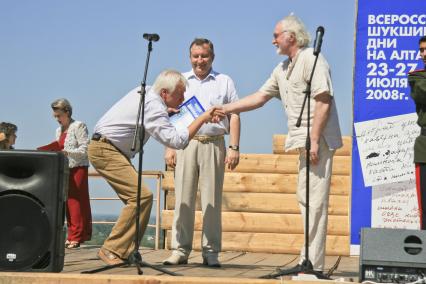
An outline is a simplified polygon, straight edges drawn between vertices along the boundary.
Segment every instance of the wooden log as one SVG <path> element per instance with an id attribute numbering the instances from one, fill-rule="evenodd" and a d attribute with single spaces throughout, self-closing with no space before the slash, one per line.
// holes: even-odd
<path id="1" fill-rule="evenodd" d="M 294 155 L 298 154 L 297 150 L 292 150 L 288 152 L 285 152 L 284 147 L 287 136 L 288 135 L 280 134 L 274 134 L 273 137 L 273 154 L 277 154 Z M 344 136 L 342 137 L 343 143 L 343 147 L 337 149 L 335 155 L 338 156 L 351 156 L 352 152 L 352 137 L 350 136 Z"/>
<path id="2" fill-rule="evenodd" d="M 223 212 L 222 217 L 222 232 L 242 232 L 265 233 L 304 234 L 303 221 L 300 214 L 287 214 L 265 213 L 233 212 Z M 329 216 L 327 234 L 332 235 L 336 235 L 349 236 L 349 220 L 348 216 Z M 162 217 L 161 228 L 169 230 L 172 228 L 174 212 L 173 210 L 163 210 Z M 203 222 L 201 211 L 196 211 L 195 217 L 194 230 L 201 231 Z"/>
<path id="3" fill-rule="evenodd" d="M 142 176 L 145 178 L 159 178 L 163 176 L 163 172 L 162 171 L 154 170 L 145 170 L 147 171 L 142 171 Z M 88 172 L 88 176 L 91 177 L 101 177 L 101 175 L 94 169 L 90 168 Z"/>
<path id="4" fill-rule="evenodd" d="M 225 175 L 223 190 L 225 192 L 248 192 L 271 193 L 295 193 L 297 188 L 297 174 L 257 173 L 226 172 Z M 331 179 L 330 195 L 348 195 L 351 187 L 351 183 L 350 176 L 334 175 Z M 170 171 L 165 171 L 162 185 L 164 190 L 174 190 L 174 172 Z"/>
<path id="5" fill-rule="evenodd" d="M 221 284 L 225 283 L 230 284 L 275 284 L 284 283 L 280 280 L 270 279 L 260 279 L 228 277 L 203 277 L 177 276 L 151 275 L 121 275 L 101 274 L 51 273 L 47 273 L 9 272 L 0 272 L 0 283 L 5 284 L 70 284 L 81 283 L 102 284 L 106 283 L 111 284 Z M 321 282 L 325 284 L 331 284 L 335 283 L 330 280 L 329 283 Z M 344 284 L 350 284 L 348 281 Z"/>
<path id="6" fill-rule="evenodd" d="M 257 173 L 273 173 L 294 174 L 298 174 L 298 167 L 299 159 L 298 155 L 289 155 L 267 154 L 240 154 L 240 161 L 239 165 L 235 168 L 234 172 Z M 351 167 L 351 156 L 335 156 L 333 160 L 333 175 L 349 175 Z"/>
<path id="7" fill-rule="evenodd" d="M 250 193 L 228 192 L 224 192 L 222 202 L 222 211 L 243 212 L 271 213 L 294 214 L 300 214 L 299 206 L 295 194 L 267 193 Z M 328 211 L 330 215 L 337 215 L 348 216 L 349 207 L 349 197 L 345 196 L 331 195 L 329 202 L 329 207 Z M 170 191 L 167 195 L 166 200 L 166 210 L 174 210 L 175 200 L 174 192 Z M 196 210 L 201 210 L 199 192 L 197 198 Z"/>
<path id="8" fill-rule="evenodd" d="M 253 252 L 276 253 L 299 254 L 304 242 L 304 234 L 287 234 L 265 233 L 230 232 L 222 232 L 222 251 L 236 251 Z M 336 255 L 349 256 L 349 236 L 336 236 L 328 235 L 326 242 L 326 255 Z M 194 231 L 193 247 L 196 251 L 201 249 L 201 231 Z M 166 247 L 170 250 L 171 235 L 171 231 L 167 231 Z"/>

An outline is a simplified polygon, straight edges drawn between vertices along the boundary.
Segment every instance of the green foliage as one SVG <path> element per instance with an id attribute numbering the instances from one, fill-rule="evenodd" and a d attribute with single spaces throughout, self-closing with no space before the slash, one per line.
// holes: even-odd
<path id="1" fill-rule="evenodd" d="M 86 241 L 85 244 L 92 245 L 102 245 L 105 240 L 112 230 L 113 224 L 93 224 L 92 227 L 92 237 L 90 241 Z"/>
<path id="2" fill-rule="evenodd" d="M 90 241 L 87 241 L 83 244 L 90 245 L 102 245 L 110 233 L 114 224 L 92 224 L 92 237 Z M 155 244 L 155 228 L 151 227 L 147 227 L 147 228 L 144 234 L 141 242 L 141 246 L 144 247 L 154 248 Z M 94 220 L 99 221 L 116 221 L 116 216 L 99 216 Z M 156 219 L 151 217 L 150 224 L 154 224 Z M 160 243 L 161 245 L 163 236 L 161 234 L 160 239 Z"/>

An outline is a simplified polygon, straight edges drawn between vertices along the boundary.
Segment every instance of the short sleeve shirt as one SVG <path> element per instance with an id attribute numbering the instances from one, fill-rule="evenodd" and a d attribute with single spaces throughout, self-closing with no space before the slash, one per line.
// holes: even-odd
<path id="1" fill-rule="evenodd" d="M 288 59 L 280 63 L 273 71 L 270 77 L 264 84 L 259 91 L 269 96 L 275 97 L 281 100 L 288 117 L 288 135 L 285 148 L 287 150 L 305 147 L 307 121 L 306 108 L 302 117 L 302 123 L 300 127 L 295 126 L 302 107 L 306 88 L 313 66 L 315 58 L 312 48 L 302 48 L 292 61 Z M 328 92 L 332 98 L 332 102 L 328 120 L 323 130 L 322 135 L 330 149 L 336 149 L 342 147 L 342 140 L 332 84 L 329 66 L 324 57 L 320 53 L 317 63 L 313 78 L 311 84 L 310 109 L 310 124 L 312 127 L 315 103 L 315 96 L 324 92 Z"/>

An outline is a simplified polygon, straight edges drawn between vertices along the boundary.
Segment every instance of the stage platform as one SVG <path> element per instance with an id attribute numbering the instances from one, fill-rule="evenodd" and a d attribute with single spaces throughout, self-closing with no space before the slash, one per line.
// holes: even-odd
<path id="1" fill-rule="evenodd" d="M 222 252 L 219 258 L 222 264 L 222 268 L 209 268 L 202 265 L 201 252 L 192 252 L 188 265 L 170 266 L 165 266 L 160 263 L 170 255 L 170 251 L 166 250 L 141 249 L 142 258 L 145 262 L 182 275 L 174 277 L 165 275 L 149 267 L 142 267 L 143 276 L 137 275 L 136 267 L 126 267 L 116 268 L 95 274 L 81 274 L 81 272 L 102 267 L 104 263 L 97 258 L 96 253 L 99 248 L 94 246 L 84 246 L 75 250 L 66 250 L 65 265 L 62 273 L 30 273 L 4 272 L 0 273 L 0 284 L 20 283 L 54 283 L 67 284 L 83 282 L 92 284 L 105 283 L 147 283 L 151 284 L 178 283 L 198 283 L 202 284 L 217 283 L 272 283 L 292 282 L 290 277 L 284 277 L 280 279 L 259 279 L 260 276 L 275 272 L 277 268 L 290 268 L 297 264 L 298 256 L 294 255 L 235 252 Z M 358 282 L 358 257 L 342 257 L 338 266 L 331 277 L 334 281 L 322 280 L 321 283 L 346 282 Z M 326 273 L 336 262 L 338 257 L 332 256 L 326 258 Z M 312 280 L 303 280 L 302 283 L 312 283 Z"/>

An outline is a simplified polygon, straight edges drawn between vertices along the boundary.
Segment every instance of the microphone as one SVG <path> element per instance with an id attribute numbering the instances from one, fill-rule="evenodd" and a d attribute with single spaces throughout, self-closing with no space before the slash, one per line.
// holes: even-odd
<path id="1" fill-rule="evenodd" d="M 155 42 L 159 40 L 160 39 L 159 35 L 154 33 L 155 34 L 151 34 L 145 33 L 143 34 L 143 38 L 149 41 L 153 41 Z"/>
<path id="2" fill-rule="evenodd" d="M 318 56 L 321 51 L 322 41 L 324 33 L 324 27 L 320 26 L 317 29 L 316 33 L 316 37 L 314 43 L 314 49 L 313 54 L 316 56 Z"/>

